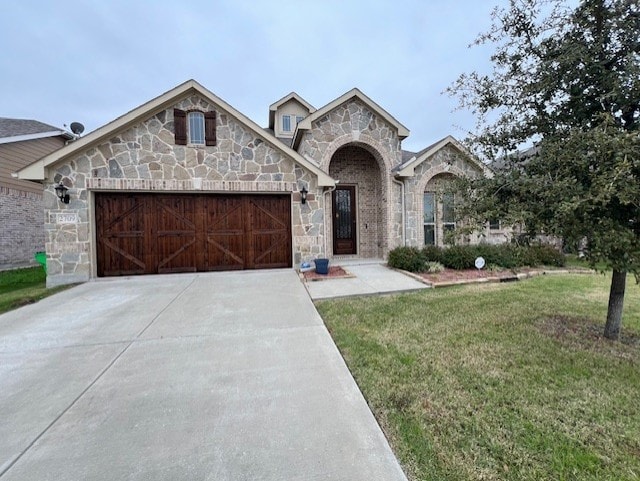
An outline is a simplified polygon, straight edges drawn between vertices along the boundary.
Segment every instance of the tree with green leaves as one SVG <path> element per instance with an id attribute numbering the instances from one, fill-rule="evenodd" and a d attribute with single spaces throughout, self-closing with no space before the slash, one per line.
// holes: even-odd
<path id="1" fill-rule="evenodd" d="M 567 243 L 582 243 L 587 261 L 593 266 L 603 262 L 613 271 L 604 336 L 616 340 L 620 333 L 627 272 L 640 278 L 640 5 L 637 0 L 581 0 L 573 9 L 561 0 L 510 0 L 508 6 L 493 10 L 491 29 L 477 38 L 476 44 L 493 44 L 492 72 L 463 74 L 447 91 L 459 98 L 461 108 L 471 109 L 478 119 L 477 132 L 469 139 L 472 152 L 493 163 L 495 174 L 492 178 L 464 180 L 461 188 L 466 194 L 459 206 L 459 214 L 467 219 L 467 225 L 483 225 L 491 218 L 500 218 L 507 223 L 521 226 L 530 236 L 542 233 L 560 238 Z M 523 146 L 530 147 L 524 154 Z"/>

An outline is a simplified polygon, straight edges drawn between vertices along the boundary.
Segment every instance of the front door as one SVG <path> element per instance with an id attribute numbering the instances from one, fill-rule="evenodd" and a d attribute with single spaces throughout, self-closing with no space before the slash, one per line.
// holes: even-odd
<path id="1" fill-rule="evenodd" d="M 333 255 L 352 255 L 357 253 L 356 242 L 356 213 L 355 186 L 338 186 L 333 193 Z"/>

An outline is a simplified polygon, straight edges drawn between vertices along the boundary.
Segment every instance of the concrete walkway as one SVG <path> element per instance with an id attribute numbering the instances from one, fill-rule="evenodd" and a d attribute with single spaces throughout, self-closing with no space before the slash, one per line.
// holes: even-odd
<path id="1" fill-rule="evenodd" d="M 399 272 L 384 266 L 384 261 L 375 259 L 347 260 L 332 261 L 331 265 L 340 265 L 350 273 L 353 277 L 320 280 L 305 282 L 309 295 L 315 300 L 354 296 L 387 294 L 425 289 L 427 285 Z"/>
<path id="2" fill-rule="evenodd" d="M 79 286 L 0 317 L 0 480 L 20 480 L 136 479 L 168 480 L 406 480 L 383 435 L 293 269 L 253 272 L 153 276 L 96 281 Z"/>

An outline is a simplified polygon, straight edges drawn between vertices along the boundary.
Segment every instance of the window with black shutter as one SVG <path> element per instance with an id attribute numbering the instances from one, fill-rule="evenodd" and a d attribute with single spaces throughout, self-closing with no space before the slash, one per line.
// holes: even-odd
<path id="1" fill-rule="evenodd" d="M 216 146 L 216 111 L 204 112 L 205 132 L 205 144 L 208 146 Z"/>
<path id="2" fill-rule="evenodd" d="M 195 111 L 188 112 L 178 109 L 174 109 L 174 127 L 175 141 L 176 145 L 200 145 L 215 146 L 217 141 L 216 134 L 216 111 L 204 112 Z"/>
<path id="3" fill-rule="evenodd" d="M 179 109 L 174 109 L 174 127 L 175 143 L 178 145 L 187 145 L 187 135 L 186 112 Z"/>

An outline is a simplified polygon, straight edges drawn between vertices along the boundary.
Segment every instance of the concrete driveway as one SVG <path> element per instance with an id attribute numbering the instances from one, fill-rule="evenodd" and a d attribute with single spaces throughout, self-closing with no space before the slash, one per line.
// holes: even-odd
<path id="1" fill-rule="evenodd" d="M 139 479 L 154 480 L 406 480 L 385 439 L 294 270 L 271 271 L 157 276 L 103 280 L 84 284 L 34 304 L 0 316 L 0 477 L 2 481 L 17 480 Z"/>

